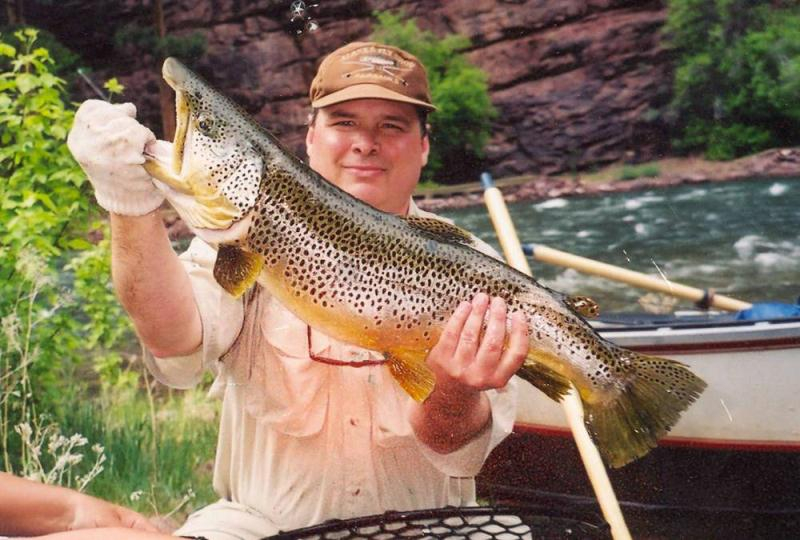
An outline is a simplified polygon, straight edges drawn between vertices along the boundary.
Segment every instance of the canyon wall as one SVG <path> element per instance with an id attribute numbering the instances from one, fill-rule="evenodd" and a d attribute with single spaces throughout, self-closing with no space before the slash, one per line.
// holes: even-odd
<path id="1" fill-rule="evenodd" d="M 653 160 L 669 150 L 668 140 L 660 112 L 671 96 L 672 66 L 661 35 L 666 16 L 665 2 L 620 0 L 451 0 L 442 2 L 397 0 L 307 0 L 319 4 L 309 12 L 319 25 L 318 31 L 297 35 L 290 25 L 290 1 L 207 0 L 201 1 L 178 0 L 164 3 L 167 31 L 181 36 L 200 31 L 207 41 L 206 53 L 191 65 L 240 104 L 301 155 L 308 109 L 307 90 L 321 57 L 341 44 L 368 38 L 374 23 L 372 12 L 401 9 L 415 18 L 420 27 L 442 35 L 453 31 L 468 36 L 472 44 L 466 56 L 488 73 L 491 99 L 498 112 L 484 165 L 497 177 L 588 170 L 611 162 Z M 67 1 L 48 5 L 31 2 L 26 14 L 28 21 L 53 32 L 61 41 L 81 54 L 94 68 L 96 79 L 116 75 L 126 87 L 124 99 L 135 102 L 144 121 L 159 130 L 158 60 L 131 47 L 114 46 L 113 33 L 129 22 L 152 25 L 152 4 L 133 0 Z M 87 88 L 80 97 L 90 97 Z"/>

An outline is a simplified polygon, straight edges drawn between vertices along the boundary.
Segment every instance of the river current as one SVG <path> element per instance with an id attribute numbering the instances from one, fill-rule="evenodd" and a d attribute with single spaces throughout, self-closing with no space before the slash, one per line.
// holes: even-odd
<path id="1" fill-rule="evenodd" d="M 750 302 L 776 301 L 794 303 L 800 295 L 800 180 L 757 180 L 702 184 L 593 197 L 576 197 L 510 204 L 509 209 L 521 242 L 543 245 L 675 282 L 703 289 L 712 288 L 719 293 Z M 529 259 L 535 277 L 543 284 L 565 293 L 587 295 L 595 299 L 604 311 L 643 311 L 639 300 L 648 292 L 604 279 Z M 485 207 L 478 207 L 438 212 L 500 249 Z M 690 301 L 681 300 L 674 309 L 693 308 Z"/>

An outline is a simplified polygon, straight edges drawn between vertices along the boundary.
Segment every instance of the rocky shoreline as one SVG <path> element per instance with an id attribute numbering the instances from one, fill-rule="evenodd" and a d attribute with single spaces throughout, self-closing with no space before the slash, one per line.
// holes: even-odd
<path id="1" fill-rule="evenodd" d="M 540 176 L 521 184 L 501 187 L 506 202 L 532 201 L 563 197 L 582 196 L 595 196 L 612 193 L 625 192 L 682 185 L 759 178 L 800 178 L 800 148 L 785 148 L 770 150 L 728 162 L 711 162 L 695 159 L 670 160 L 670 164 L 658 176 L 625 180 L 598 181 L 560 176 Z M 483 204 L 482 190 L 473 190 L 440 197 L 433 195 L 415 195 L 415 201 L 420 208 L 431 211 L 469 207 Z"/>

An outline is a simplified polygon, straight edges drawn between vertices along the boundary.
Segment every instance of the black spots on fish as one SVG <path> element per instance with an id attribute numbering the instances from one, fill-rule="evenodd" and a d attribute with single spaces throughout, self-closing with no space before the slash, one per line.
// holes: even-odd
<path id="1" fill-rule="evenodd" d="M 243 213 L 247 212 L 255 205 L 257 198 L 261 180 L 263 167 L 261 159 L 256 156 L 251 156 L 250 158 L 241 160 L 236 168 L 230 171 L 224 170 L 223 173 L 226 179 L 222 191 L 227 200 Z"/>
<path id="2" fill-rule="evenodd" d="M 589 372 L 587 375 L 591 383 L 596 386 L 601 386 L 605 384 L 609 381 L 611 374 L 611 370 L 609 364 L 599 363 L 593 372 Z"/>
<path id="3" fill-rule="evenodd" d="M 636 376 L 653 384 L 658 384 L 681 400 L 696 398 L 694 386 L 697 377 L 682 364 L 669 359 L 654 357 L 645 357 L 647 368 L 642 370 L 642 358 L 635 353 L 632 354 L 628 351 L 621 350 L 621 355 L 630 356 L 629 361 L 632 365 L 638 361 Z"/>

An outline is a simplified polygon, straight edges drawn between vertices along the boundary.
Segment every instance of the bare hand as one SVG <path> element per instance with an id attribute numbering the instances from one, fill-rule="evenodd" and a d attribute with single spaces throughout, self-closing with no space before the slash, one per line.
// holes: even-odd
<path id="1" fill-rule="evenodd" d="M 526 319 L 522 313 L 514 313 L 510 318 L 510 330 L 507 330 L 507 304 L 500 298 L 496 297 L 490 300 L 486 294 L 480 293 L 473 298 L 472 302 L 462 302 L 448 321 L 440 338 L 427 357 L 427 362 L 437 378 L 434 393 L 440 393 L 449 397 L 448 401 L 473 398 L 483 390 L 503 388 L 524 362 L 529 348 Z M 487 324 L 482 334 L 485 319 Z"/>
<path id="2" fill-rule="evenodd" d="M 118 527 L 127 528 L 150 532 L 161 532 L 141 514 L 134 511 L 84 494 L 76 493 L 73 500 L 73 506 L 74 512 L 70 530 L 110 527 Z"/>

